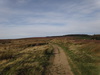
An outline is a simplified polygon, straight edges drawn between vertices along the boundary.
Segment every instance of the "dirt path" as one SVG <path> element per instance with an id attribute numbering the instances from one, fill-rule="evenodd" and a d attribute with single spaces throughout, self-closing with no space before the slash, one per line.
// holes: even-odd
<path id="1" fill-rule="evenodd" d="M 58 45 L 53 45 L 54 49 L 54 57 L 53 64 L 50 69 L 50 74 L 47 75 L 73 75 L 73 74 L 70 67 L 68 62 L 67 57 L 61 47 L 57 46 Z"/>

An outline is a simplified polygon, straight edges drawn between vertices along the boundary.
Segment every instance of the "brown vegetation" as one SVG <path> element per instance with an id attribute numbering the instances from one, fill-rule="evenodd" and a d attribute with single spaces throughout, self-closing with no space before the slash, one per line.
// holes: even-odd
<path id="1" fill-rule="evenodd" d="M 54 54 L 52 45 L 55 44 L 61 47 L 65 52 L 68 57 L 68 61 L 71 67 L 71 69 L 74 75 L 98 75 L 100 74 L 99 70 L 100 72 L 100 40 L 97 40 L 93 38 L 91 39 L 90 37 L 70 36 L 64 36 L 62 37 L 48 37 L 42 38 L 44 37 L 38 38 L 33 38 L 19 39 L 1 40 L 0 41 L 0 75 L 45 75 L 45 74 L 47 75 L 48 66 L 52 65 L 53 62 L 49 62 L 51 56 L 54 57 Z M 67 66 L 64 68 L 68 68 L 68 66 Z M 63 59 L 61 59 L 62 61 L 63 61 Z M 65 63 L 67 63 L 68 62 L 64 62 Z M 63 72 L 61 71 L 60 71 L 58 72 Z M 60 73 L 58 74 L 63 74 L 61 73 Z M 56 71 L 55 73 L 57 73 Z"/>

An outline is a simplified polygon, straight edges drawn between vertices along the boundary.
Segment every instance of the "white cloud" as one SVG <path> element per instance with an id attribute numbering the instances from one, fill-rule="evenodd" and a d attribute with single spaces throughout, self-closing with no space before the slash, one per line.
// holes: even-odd
<path id="1" fill-rule="evenodd" d="M 27 8 L 21 10 L 21 8 L 10 7 L 9 5 L 7 6 L 6 6 L 4 1 L 2 0 L 0 2 L 0 4 L 3 3 L 1 6 L 3 6 L 4 7 L 0 7 L 0 38 L 15 38 L 22 37 L 39 36 L 57 35 L 63 34 L 74 33 L 86 33 L 90 34 L 91 33 L 93 34 L 100 33 L 99 29 L 100 29 L 100 11 L 100 1 L 98 0 L 91 0 L 80 2 L 79 4 L 77 3 L 72 2 L 66 3 L 58 3 L 62 5 L 60 5 L 56 4 L 57 9 L 53 10 L 53 9 L 47 11 L 47 9 L 41 8 L 36 9 L 39 11 L 29 10 L 27 9 L 31 9 L 27 6 Z M 17 2 L 23 5 L 23 4 L 28 3 L 26 0 L 18 0 Z M 52 4 L 50 4 L 48 5 L 47 3 L 47 8 L 50 5 L 52 6 Z M 43 3 L 46 4 L 47 2 Z M 34 5 L 33 6 L 34 8 Z"/>

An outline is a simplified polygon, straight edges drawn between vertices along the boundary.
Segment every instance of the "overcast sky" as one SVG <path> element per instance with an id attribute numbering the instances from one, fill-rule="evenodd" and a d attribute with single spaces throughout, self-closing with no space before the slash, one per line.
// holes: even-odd
<path id="1" fill-rule="evenodd" d="M 100 0 L 0 0 L 0 39 L 6 39 L 17 38 L 34 37 L 52 36 L 58 35 L 71 34 L 80 34 L 78 33 L 85 34 L 100 34 Z"/>

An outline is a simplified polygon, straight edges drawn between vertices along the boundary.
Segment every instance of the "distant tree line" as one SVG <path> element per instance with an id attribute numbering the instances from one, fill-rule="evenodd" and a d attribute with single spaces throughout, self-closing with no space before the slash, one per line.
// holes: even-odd
<path id="1" fill-rule="evenodd" d="M 92 39 L 99 40 L 100 40 L 100 34 L 96 35 L 94 35 L 93 34 Z"/>
<path id="2" fill-rule="evenodd" d="M 87 34 L 69 34 L 67 35 L 63 35 L 66 36 L 80 36 L 85 37 L 83 36 L 87 37 L 85 36 L 91 36 Z"/>
<path id="3" fill-rule="evenodd" d="M 100 34 L 89 35 L 87 34 L 70 34 L 68 35 L 64 35 L 67 36 L 80 37 L 85 37 L 90 39 L 99 40 L 100 40 Z"/>
<path id="4" fill-rule="evenodd" d="M 79 39 L 91 39 L 96 40 L 100 40 L 100 34 L 91 35 L 85 34 L 68 34 L 68 35 L 56 36 L 46 36 L 49 37 L 67 37 L 68 36 L 73 37 L 77 37 Z"/>

